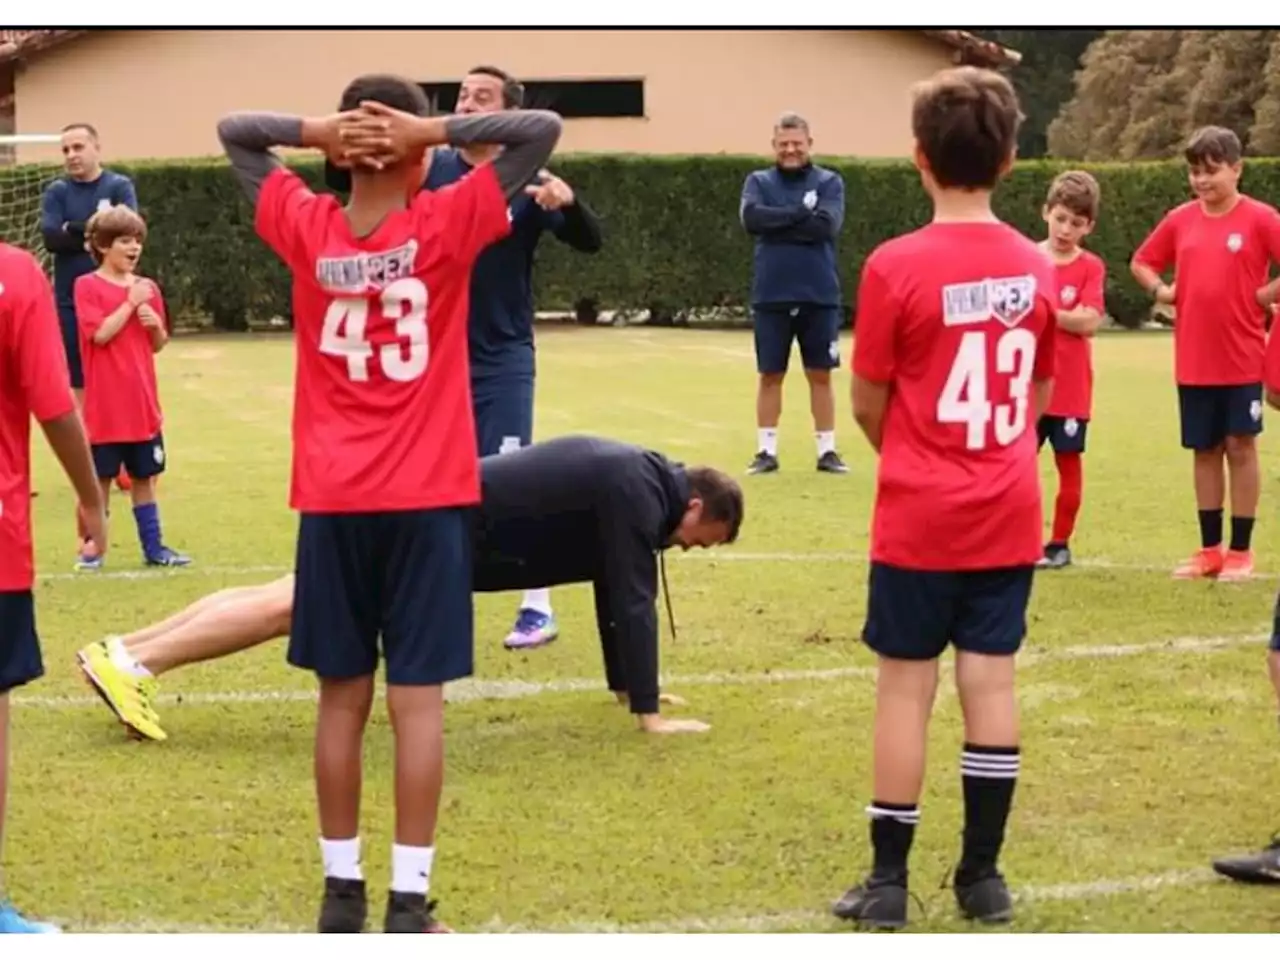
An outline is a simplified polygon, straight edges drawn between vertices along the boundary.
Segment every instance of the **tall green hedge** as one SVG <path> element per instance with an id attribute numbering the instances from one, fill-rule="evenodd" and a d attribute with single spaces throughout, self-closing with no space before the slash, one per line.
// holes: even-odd
<path id="1" fill-rule="evenodd" d="M 539 309 L 568 310 L 588 301 L 602 310 L 651 308 L 663 312 L 742 304 L 750 288 L 750 243 L 737 220 L 740 191 L 746 173 L 768 162 L 759 158 L 718 156 L 670 157 L 567 155 L 553 165 L 604 217 L 605 249 L 595 256 L 577 255 L 548 237 L 540 249 L 536 283 Z M 175 313 L 209 317 L 222 328 L 242 328 L 248 320 L 289 315 L 289 288 L 285 271 L 253 233 L 251 211 L 222 160 L 121 163 L 114 167 L 132 176 L 151 231 L 144 265 L 162 284 Z M 1190 196 L 1181 163 L 1169 163 L 1089 165 L 1102 185 L 1103 205 L 1099 225 L 1088 245 L 1108 262 L 1108 309 L 1120 323 L 1135 325 L 1147 317 L 1150 303 L 1129 277 L 1127 263 L 1134 249 L 1166 210 Z M 927 222 L 930 209 L 914 169 L 907 163 L 823 159 L 845 177 L 848 207 L 840 247 L 845 300 L 852 304 L 862 260 L 877 243 Z M 1045 161 L 1021 162 L 997 194 L 998 213 L 1033 237 L 1042 235 L 1041 204 L 1050 179 L 1067 165 Z M 1249 160 L 1243 188 L 1264 201 L 1280 201 L 1280 160 Z M 0 169 L 0 198 L 35 189 L 30 169 Z M 0 205 L 0 233 L 10 236 L 30 235 L 30 224 L 5 224 L 4 213 L 30 204 Z M 319 183 L 319 165 L 310 161 L 297 167 L 310 181 Z"/>

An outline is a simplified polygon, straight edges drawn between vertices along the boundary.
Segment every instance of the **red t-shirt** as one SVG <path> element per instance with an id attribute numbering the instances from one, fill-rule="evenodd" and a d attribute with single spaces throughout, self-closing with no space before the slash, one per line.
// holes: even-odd
<path id="1" fill-rule="evenodd" d="M 109 280 L 95 272 L 79 277 L 73 285 L 82 361 L 85 376 L 84 417 L 86 431 L 92 444 L 147 442 L 160 435 L 163 425 L 153 348 L 149 333 L 135 309 L 112 339 L 103 345 L 92 340 L 108 316 L 128 300 L 128 288 Z M 152 283 L 155 293 L 147 303 L 160 317 L 167 329 L 168 323 L 163 298 L 153 281 L 138 280 Z"/>
<path id="2" fill-rule="evenodd" d="M 1168 213 L 1135 253 L 1135 260 L 1162 274 L 1172 265 L 1176 287 L 1175 370 L 1178 385 L 1232 385 L 1257 383 L 1261 376 L 1265 344 L 1264 309 L 1256 302 L 1256 291 L 1268 282 L 1270 264 L 1280 262 L 1280 214 L 1271 206 L 1244 195 L 1230 212 L 1219 216 L 1206 215 L 1198 201 L 1187 202 Z"/>
<path id="3" fill-rule="evenodd" d="M 53 292 L 37 262 L 28 252 L 0 242 L 0 593 L 19 593 L 32 590 L 34 569 L 31 523 L 30 438 L 31 417 L 43 423 L 71 414 L 75 409 Z"/>
<path id="4" fill-rule="evenodd" d="M 296 357 L 291 508 L 308 513 L 367 513 L 476 504 L 480 498 L 478 455 L 470 394 L 467 325 L 471 269 L 479 252 L 511 231 L 508 204 L 493 167 L 487 163 L 443 190 L 416 192 L 408 208 L 391 214 L 366 238 L 355 237 L 336 197 L 314 194 L 297 175 L 283 168 L 272 172 L 263 185 L 256 212 L 256 231 L 292 270 Z"/>
<path id="5" fill-rule="evenodd" d="M 1053 266 L 1036 244 L 1003 223 L 932 224 L 879 246 L 866 261 L 858 293 L 852 365 L 856 377 L 890 386 L 880 455 L 871 542 L 871 560 L 908 569 L 946 571 L 992 569 L 1031 564 L 1042 556 L 1042 518 L 1033 383 L 1053 376 L 1057 295 Z"/>
<path id="6" fill-rule="evenodd" d="M 1072 333 L 1059 328 L 1056 335 L 1056 352 L 1053 393 L 1046 414 L 1051 416 L 1086 420 L 1091 417 L 1093 385 L 1092 338 Z M 1105 267 L 1102 260 L 1091 252 L 1082 250 L 1071 263 L 1055 264 L 1059 310 L 1069 311 L 1088 307 L 1105 314 L 1104 293 Z"/>

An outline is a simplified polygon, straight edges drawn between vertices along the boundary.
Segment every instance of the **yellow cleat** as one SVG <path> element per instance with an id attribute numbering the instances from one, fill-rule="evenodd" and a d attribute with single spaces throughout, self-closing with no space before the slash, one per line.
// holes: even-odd
<path id="1" fill-rule="evenodd" d="M 153 705 L 159 682 L 153 677 L 137 677 L 113 663 L 106 642 L 95 642 L 76 653 L 79 667 L 87 680 L 124 726 L 136 737 L 159 741 L 167 740 L 167 735 L 160 726 L 158 715 Z"/>

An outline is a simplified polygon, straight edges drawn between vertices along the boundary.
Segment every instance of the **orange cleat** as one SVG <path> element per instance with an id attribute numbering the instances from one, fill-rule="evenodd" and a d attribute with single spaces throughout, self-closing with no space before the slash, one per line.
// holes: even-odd
<path id="1" fill-rule="evenodd" d="M 1224 554 L 1220 547 L 1204 548 L 1193 554 L 1191 558 L 1176 568 L 1173 574 L 1175 579 L 1189 579 L 1212 578 L 1218 577 L 1224 567 Z"/>

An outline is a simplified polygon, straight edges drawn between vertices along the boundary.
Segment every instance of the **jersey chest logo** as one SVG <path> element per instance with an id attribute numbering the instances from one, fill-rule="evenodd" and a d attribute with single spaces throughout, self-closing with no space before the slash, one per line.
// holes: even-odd
<path id="1" fill-rule="evenodd" d="M 1077 296 L 1077 291 L 1075 287 L 1069 285 L 1061 288 L 1060 295 L 1061 302 L 1063 306 L 1068 307 L 1075 303 Z"/>
<path id="2" fill-rule="evenodd" d="M 1237 232 L 1233 232 L 1227 237 L 1226 245 L 1229 251 L 1233 253 L 1239 252 L 1242 248 L 1244 244 L 1243 236 Z"/>

